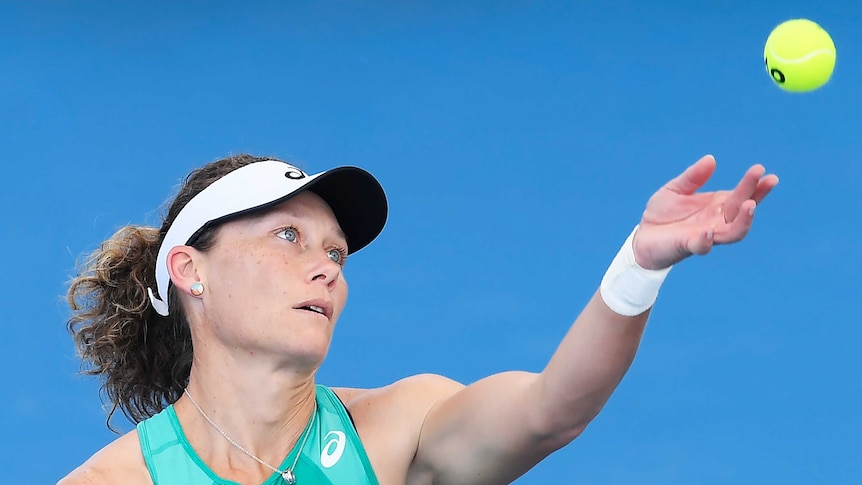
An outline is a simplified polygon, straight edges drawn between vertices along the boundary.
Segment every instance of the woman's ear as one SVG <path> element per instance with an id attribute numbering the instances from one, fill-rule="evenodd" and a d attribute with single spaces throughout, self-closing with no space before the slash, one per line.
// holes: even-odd
<path id="1" fill-rule="evenodd" d="M 167 258 L 167 265 L 169 274 L 172 282 L 177 289 L 184 293 L 194 296 L 199 296 L 201 292 L 197 291 L 201 284 L 196 263 L 199 258 L 200 254 L 197 250 L 189 246 L 176 246 L 169 251 Z"/>

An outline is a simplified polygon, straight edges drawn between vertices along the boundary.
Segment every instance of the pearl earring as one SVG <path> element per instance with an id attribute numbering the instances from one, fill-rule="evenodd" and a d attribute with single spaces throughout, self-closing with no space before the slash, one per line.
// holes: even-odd
<path id="1" fill-rule="evenodd" d="M 204 286 L 199 282 L 194 282 L 190 287 L 190 292 L 195 296 L 200 296 L 204 291 Z"/>

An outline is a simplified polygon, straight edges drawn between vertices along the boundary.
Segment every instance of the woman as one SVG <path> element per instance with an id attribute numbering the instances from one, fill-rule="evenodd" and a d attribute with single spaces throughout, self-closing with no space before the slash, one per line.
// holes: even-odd
<path id="1" fill-rule="evenodd" d="M 243 155 L 216 161 L 189 174 L 160 228 L 127 227 L 120 230 L 93 254 L 68 291 L 73 314 L 69 325 L 89 373 L 101 376 L 111 404 L 139 424 L 136 429 L 112 442 L 60 482 L 64 484 L 320 484 L 499 484 L 513 481 L 551 453 L 575 439 L 599 412 L 631 364 L 660 286 L 671 267 L 692 254 L 706 254 L 715 245 L 741 241 L 751 226 L 755 208 L 779 181 L 758 165 L 751 167 L 732 191 L 696 193 L 715 171 L 715 159 L 705 156 L 651 196 L 640 222 L 609 267 L 596 292 L 541 373 L 511 372 L 495 375 L 466 386 L 437 375 L 414 375 L 380 389 L 329 388 L 315 383 L 315 374 L 326 355 L 335 324 L 348 296 L 342 269 L 346 258 L 369 243 L 382 231 L 388 210 L 383 190 L 372 176 L 359 168 L 343 167 L 311 176 L 281 161 Z"/>

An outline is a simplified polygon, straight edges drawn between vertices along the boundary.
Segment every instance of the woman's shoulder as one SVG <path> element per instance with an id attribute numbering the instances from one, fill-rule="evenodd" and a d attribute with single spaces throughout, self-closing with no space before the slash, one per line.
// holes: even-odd
<path id="1" fill-rule="evenodd" d="M 408 377 L 378 388 L 357 388 L 331 387 L 354 419 L 354 425 L 380 483 L 404 483 L 411 463 L 418 447 L 422 425 L 433 406 L 456 393 L 465 386 L 457 382 L 437 374 L 421 374 Z"/>
<path id="2" fill-rule="evenodd" d="M 93 485 L 122 483 L 130 485 L 153 485 L 143 457 L 138 439 L 137 430 L 132 430 L 107 445 L 65 477 L 59 481 L 57 485 Z"/>
<path id="3" fill-rule="evenodd" d="M 385 386 L 376 388 L 357 388 L 333 387 L 332 389 L 355 419 L 357 428 L 372 428 L 389 431 L 395 429 L 418 431 L 427 414 L 434 406 L 450 397 L 462 389 L 464 385 L 448 378 L 435 374 L 419 374 L 404 378 Z"/>

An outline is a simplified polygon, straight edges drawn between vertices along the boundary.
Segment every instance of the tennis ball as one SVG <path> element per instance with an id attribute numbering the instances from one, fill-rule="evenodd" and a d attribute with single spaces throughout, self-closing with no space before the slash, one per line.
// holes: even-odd
<path id="1" fill-rule="evenodd" d="M 831 77 L 836 61 L 836 49 L 830 36 L 819 24 L 807 19 L 792 19 L 779 24 L 768 36 L 764 51 L 764 58 L 767 71 L 779 87 L 789 92 L 803 92 L 812 91 L 824 85 Z"/>

